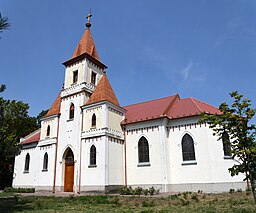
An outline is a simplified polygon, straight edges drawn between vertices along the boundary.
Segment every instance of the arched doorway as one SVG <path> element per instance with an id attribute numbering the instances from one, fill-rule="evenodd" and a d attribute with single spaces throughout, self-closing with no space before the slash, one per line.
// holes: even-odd
<path id="1" fill-rule="evenodd" d="M 64 156 L 65 162 L 65 167 L 64 184 L 64 192 L 73 192 L 74 180 L 74 156 L 72 150 L 69 148 L 67 148 L 67 149 Z"/>

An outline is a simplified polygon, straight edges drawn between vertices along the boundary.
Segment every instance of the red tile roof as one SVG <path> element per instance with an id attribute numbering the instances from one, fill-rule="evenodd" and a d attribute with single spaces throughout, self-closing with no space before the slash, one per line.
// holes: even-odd
<path id="1" fill-rule="evenodd" d="M 56 99 L 45 116 L 43 116 L 43 118 L 46 117 L 58 114 L 60 114 L 60 110 L 61 98 L 61 92 L 60 92 Z"/>
<path id="2" fill-rule="evenodd" d="M 100 61 L 96 48 L 95 44 L 94 43 L 90 29 L 90 28 L 87 27 L 82 37 L 79 42 L 75 51 L 71 59 L 75 58 L 76 57 L 85 53 L 89 54 L 90 55 L 99 61 Z"/>
<path id="3" fill-rule="evenodd" d="M 171 96 L 159 99 L 149 101 L 136 104 L 132 105 L 126 106 L 123 108 L 127 111 L 125 115 L 125 121 L 122 123 L 131 123 L 136 122 L 153 119 L 160 118 L 158 117 L 164 116 L 164 112 L 170 107 L 170 105 L 174 103 L 180 97 L 177 95 L 173 96 Z"/>
<path id="4" fill-rule="evenodd" d="M 25 137 L 23 141 L 22 140 L 20 144 L 24 145 L 25 144 L 34 143 L 39 141 L 40 139 L 40 137 L 41 129 L 39 129 L 37 130 Z"/>
<path id="5" fill-rule="evenodd" d="M 210 105 L 195 99 L 191 98 L 180 99 L 179 95 L 174 95 L 176 96 L 171 96 L 159 99 L 154 100 L 123 107 L 127 110 L 125 116 L 125 120 L 121 123 L 125 124 L 132 123 L 149 120 L 158 118 L 163 117 L 167 117 L 170 119 L 180 118 L 193 116 L 198 115 L 203 112 L 214 114 L 219 114 L 221 113 L 219 109 Z"/>
<path id="6" fill-rule="evenodd" d="M 88 101 L 85 105 L 87 105 L 103 101 L 107 101 L 115 105 L 120 107 L 120 105 L 118 101 L 110 83 L 105 73 L 101 78 L 95 90 L 90 97 Z"/>

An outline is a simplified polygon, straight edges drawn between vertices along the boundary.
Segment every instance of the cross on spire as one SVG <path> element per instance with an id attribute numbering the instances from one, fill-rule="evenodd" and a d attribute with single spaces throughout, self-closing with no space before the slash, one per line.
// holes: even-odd
<path id="1" fill-rule="evenodd" d="M 87 20 L 86 27 L 90 28 L 91 26 L 90 20 L 92 16 L 91 9 L 90 9 L 89 13 L 86 17 Z"/>

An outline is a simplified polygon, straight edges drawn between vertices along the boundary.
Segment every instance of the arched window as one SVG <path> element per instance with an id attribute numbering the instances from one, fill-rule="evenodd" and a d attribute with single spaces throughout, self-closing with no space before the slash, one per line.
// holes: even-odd
<path id="1" fill-rule="evenodd" d="M 142 163 L 149 162 L 149 147 L 147 139 L 145 137 L 141 137 L 138 143 L 138 153 L 139 163 Z"/>
<path id="2" fill-rule="evenodd" d="M 74 119 L 74 106 L 73 102 L 70 106 L 69 115 L 69 119 Z"/>
<path id="3" fill-rule="evenodd" d="M 30 157 L 29 153 L 28 152 L 25 159 L 25 163 L 24 172 L 28 173 L 29 171 Z"/>
<path id="4" fill-rule="evenodd" d="M 43 171 L 47 171 L 48 169 L 48 154 L 46 153 L 44 154 L 43 165 Z"/>
<path id="5" fill-rule="evenodd" d="M 185 134 L 182 139 L 182 149 L 183 161 L 190 161 L 195 160 L 195 153 L 194 146 L 194 142 L 192 138 L 189 134 Z"/>
<path id="6" fill-rule="evenodd" d="M 222 135 L 222 140 L 223 146 L 224 156 L 229 156 L 230 158 L 231 154 L 231 150 L 230 141 L 228 133 L 224 131 Z"/>
<path id="7" fill-rule="evenodd" d="M 93 144 L 90 149 L 90 165 L 96 165 L 96 148 Z"/>
<path id="8" fill-rule="evenodd" d="M 92 127 L 96 127 L 96 115 L 94 113 L 92 116 L 92 120 L 91 125 Z"/>
<path id="9" fill-rule="evenodd" d="M 47 131 L 46 136 L 50 136 L 50 125 L 47 126 Z"/>

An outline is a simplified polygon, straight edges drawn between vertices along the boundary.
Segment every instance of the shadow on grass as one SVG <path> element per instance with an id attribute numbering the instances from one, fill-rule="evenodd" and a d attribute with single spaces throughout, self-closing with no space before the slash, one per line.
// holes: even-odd
<path id="1" fill-rule="evenodd" d="M 22 212 L 28 210 L 32 210 L 32 208 L 28 205 L 30 202 L 31 201 L 27 201 L 21 200 L 21 202 L 17 196 L 12 196 L 14 197 L 0 198 L 0 211 L 1 213 L 10 212 L 15 212 L 13 211 L 20 212 L 18 211 Z"/>

